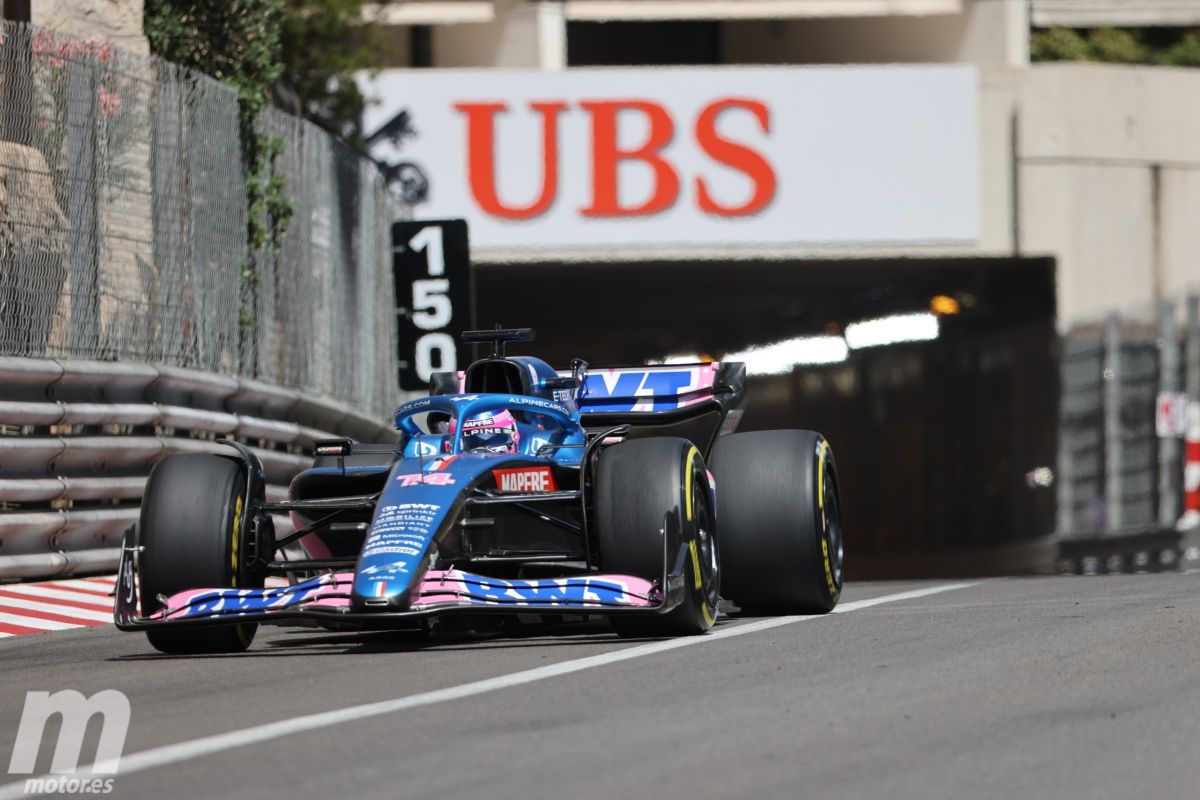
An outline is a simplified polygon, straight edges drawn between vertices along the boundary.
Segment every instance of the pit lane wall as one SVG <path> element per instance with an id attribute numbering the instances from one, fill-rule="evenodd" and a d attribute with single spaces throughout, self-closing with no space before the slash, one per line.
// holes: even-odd
<path id="1" fill-rule="evenodd" d="M 238 438 L 258 448 L 276 495 L 305 463 L 313 438 L 328 434 L 380 441 L 392 432 L 382 424 L 398 398 L 394 301 L 390 269 L 389 224 L 406 213 L 390 197 L 375 166 L 323 131 L 273 108 L 262 113 L 259 129 L 281 145 L 269 177 L 282 179 L 292 212 L 287 224 L 247 205 L 235 91 L 209 78 L 141 53 L 35 26 L 0 21 L 0 579 L 60 575 L 115 567 L 119 534 L 135 520 L 145 478 L 153 464 L 171 452 L 217 452 L 216 437 Z M 247 233 L 253 214 L 261 214 L 267 243 L 251 249 Z"/>

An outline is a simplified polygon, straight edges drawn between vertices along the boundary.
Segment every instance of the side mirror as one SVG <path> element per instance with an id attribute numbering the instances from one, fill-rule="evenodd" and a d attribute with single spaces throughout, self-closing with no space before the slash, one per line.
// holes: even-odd
<path id="1" fill-rule="evenodd" d="M 566 389 L 571 390 L 578 388 L 579 382 L 576 377 L 558 377 L 545 379 L 540 384 L 545 388 L 556 390 Z"/>
<path id="2" fill-rule="evenodd" d="M 582 359 L 576 358 L 571 361 L 572 378 L 575 380 L 575 385 L 577 389 L 576 399 L 586 394 L 586 379 L 589 366 L 588 362 Z"/>
<path id="3" fill-rule="evenodd" d="M 459 378 L 457 372 L 436 372 L 431 375 L 429 387 L 429 392 L 430 396 L 453 394 L 459 393 Z"/>

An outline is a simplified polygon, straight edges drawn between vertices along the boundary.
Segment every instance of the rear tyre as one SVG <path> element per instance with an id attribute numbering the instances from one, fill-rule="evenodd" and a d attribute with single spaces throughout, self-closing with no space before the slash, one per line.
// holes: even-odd
<path id="1" fill-rule="evenodd" d="M 247 532 L 241 530 L 248 485 L 243 467 L 234 460 L 211 454 L 183 454 L 166 457 L 155 466 L 146 484 L 138 529 L 139 543 L 144 549 L 138 559 L 142 615 L 147 615 L 161 607 L 157 597 L 201 587 L 263 587 L 262 575 L 252 576 L 243 564 Z M 146 631 L 151 645 L 165 654 L 187 654 L 239 652 L 249 647 L 258 626 L 252 622 L 218 626 Z"/>
<path id="2" fill-rule="evenodd" d="M 620 443 L 601 452 L 595 482 L 595 531 L 602 570 L 662 581 L 665 558 L 671 558 L 670 572 L 683 575 L 685 598 L 674 610 L 662 615 L 631 613 L 611 616 L 615 631 L 626 636 L 666 636 L 700 634 L 710 630 L 716 618 L 720 589 L 720 563 L 714 531 L 707 472 L 701 455 L 689 441 L 675 438 L 646 438 Z"/>
<path id="3" fill-rule="evenodd" d="M 767 614 L 824 613 L 836 607 L 842 586 L 844 553 L 842 522 L 836 470 L 831 449 L 819 433 L 800 430 L 777 430 L 730 435 L 719 439 L 712 452 L 712 468 L 716 484 L 717 525 L 721 543 L 724 594 L 747 611 Z"/>

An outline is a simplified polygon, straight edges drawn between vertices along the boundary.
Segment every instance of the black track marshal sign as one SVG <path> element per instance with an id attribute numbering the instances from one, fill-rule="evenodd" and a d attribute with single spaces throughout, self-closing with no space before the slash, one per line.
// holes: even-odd
<path id="1" fill-rule="evenodd" d="M 473 296 L 467 222 L 460 220 L 399 221 L 392 226 L 393 269 L 397 309 L 397 329 L 400 389 L 410 391 L 428 388 L 431 373 L 460 370 L 459 334 L 474 327 Z"/>

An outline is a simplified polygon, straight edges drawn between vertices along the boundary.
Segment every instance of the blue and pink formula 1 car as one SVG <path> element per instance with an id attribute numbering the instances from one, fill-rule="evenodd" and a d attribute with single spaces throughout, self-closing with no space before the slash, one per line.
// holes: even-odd
<path id="1" fill-rule="evenodd" d="M 294 478 L 286 502 L 266 502 L 263 470 L 250 449 L 231 442 L 229 455 L 174 455 L 157 464 L 148 481 L 139 522 L 124 541 L 115 618 L 119 629 L 145 632 L 154 648 L 167 653 L 231 652 L 248 647 L 259 624 L 301 619 L 337 629 L 422 627 L 461 633 L 502 628 L 518 619 L 606 616 L 622 635 L 702 634 L 714 625 L 721 596 L 756 613 L 822 613 L 835 607 L 842 586 L 843 542 L 836 470 L 830 449 L 820 434 L 795 429 L 735 434 L 745 396 L 745 367 L 738 363 L 598 369 L 578 360 L 563 374 L 537 358 L 504 356 L 506 342 L 532 340 L 532 330 L 469 331 L 464 341 L 492 343 L 492 354 L 459 373 L 435 374 L 429 397 L 405 403 L 395 413 L 399 442 L 376 446 L 335 439 L 318 442 L 314 466 Z M 271 514 L 287 512 L 296 531 L 277 538 Z M 279 560 L 283 549 L 303 546 L 305 560 Z M 290 586 L 263 588 L 271 575 L 290 577 Z"/>

